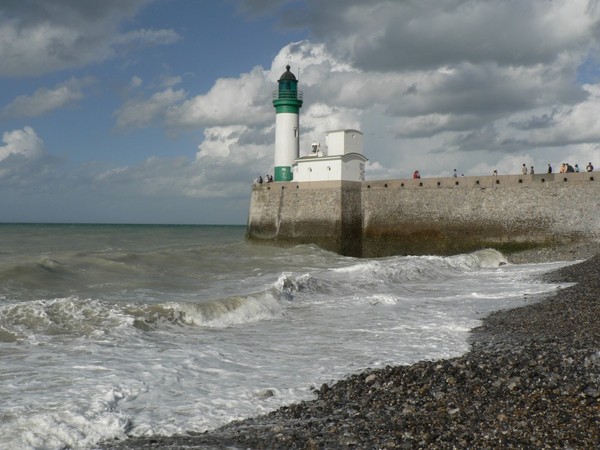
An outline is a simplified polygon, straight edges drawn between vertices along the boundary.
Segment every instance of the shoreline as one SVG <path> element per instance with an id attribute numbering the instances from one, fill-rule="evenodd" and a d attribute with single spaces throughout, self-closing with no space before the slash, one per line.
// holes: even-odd
<path id="1" fill-rule="evenodd" d="M 251 449 L 274 448 L 301 449 L 350 448 L 397 449 L 412 448 L 594 448 L 600 445 L 600 279 L 600 255 L 597 244 L 576 244 L 547 249 L 530 250 L 507 256 L 510 262 L 520 263 L 556 260 L 586 260 L 544 275 L 541 279 L 553 282 L 578 283 L 530 305 L 495 312 L 482 319 L 482 325 L 471 331 L 470 351 L 459 357 L 377 369 L 368 369 L 316 390 L 316 399 L 286 406 L 265 415 L 234 422 L 204 433 L 167 437 L 134 438 L 103 443 L 104 448 L 125 449 Z"/>

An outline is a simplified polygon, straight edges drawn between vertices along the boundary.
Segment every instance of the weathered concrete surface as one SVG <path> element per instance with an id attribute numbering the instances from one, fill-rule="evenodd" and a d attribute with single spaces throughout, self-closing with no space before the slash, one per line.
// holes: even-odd
<path id="1" fill-rule="evenodd" d="M 600 240 L 600 177 L 596 180 L 593 172 L 568 174 L 442 178 L 433 178 L 417 180 L 386 180 L 357 183 L 328 182 L 318 183 L 275 183 L 253 186 L 247 233 L 248 239 L 291 244 L 312 243 L 345 255 L 371 257 L 401 254 L 451 254 L 489 247 L 504 249 L 516 249 L 539 245 L 549 245 L 559 241 Z"/>
<path id="2" fill-rule="evenodd" d="M 283 244 L 301 244 L 312 243 L 339 253 L 359 256 L 362 251 L 361 188 L 361 182 L 335 182 L 295 183 L 272 183 L 254 186 L 252 196 L 247 231 L 247 237 L 252 240 Z"/>

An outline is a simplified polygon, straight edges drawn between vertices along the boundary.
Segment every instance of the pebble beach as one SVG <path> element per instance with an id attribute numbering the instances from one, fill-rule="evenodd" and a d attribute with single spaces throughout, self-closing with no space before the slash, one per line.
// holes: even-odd
<path id="1" fill-rule="evenodd" d="M 104 448 L 127 449 L 360 449 L 542 448 L 587 449 L 600 447 L 600 256 L 597 244 L 578 244 L 552 249 L 532 250 L 513 255 L 509 259 L 516 263 L 555 260 L 585 260 L 546 275 L 546 280 L 566 284 L 555 294 L 530 305 L 491 314 L 471 334 L 471 350 L 461 357 L 365 371 L 329 385 L 323 385 L 315 390 L 315 399 L 283 407 L 267 415 L 231 423 L 221 428 L 200 434 L 166 437 L 138 438 L 104 443 Z"/>

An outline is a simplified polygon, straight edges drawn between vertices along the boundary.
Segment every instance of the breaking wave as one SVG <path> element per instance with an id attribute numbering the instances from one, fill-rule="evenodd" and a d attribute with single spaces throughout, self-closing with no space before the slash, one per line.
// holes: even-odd
<path id="1" fill-rule="evenodd" d="M 127 305 L 111 304 L 98 300 L 80 299 L 75 297 L 23 302 L 0 306 L 0 342 L 13 342 L 25 339 L 36 341 L 42 340 L 44 336 L 70 335 L 85 336 L 111 333 L 121 328 L 134 327 L 140 330 L 147 331 L 167 326 L 223 327 L 272 319 L 282 315 L 282 308 L 277 300 L 267 292 L 253 295 L 233 297 L 201 303 L 169 302 L 154 304 L 131 304 Z"/>
<path id="2" fill-rule="evenodd" d="M 282 315 L 282 309 L 277 299 L 266 293 L 261 293 L 252 295 L 232 297 L 200 303 L 189 303 L 175 302 L 153 305 L 141 305 L 125 309 L 134 319 L 133 325 L 137 328 L 144 330 L 150 330 L 165 325 L 212 327 L 222 327 L 273 319 Z"/>
<path id="3" fill-rule="evenodd" d="M 505 256 L 493 249 L 486 249 L 467 254 L 463 254 L 449 257 L 423 256 L 393 257 L 369 260 L 346 267 L 332 270 L 341 273 L 351 273 L 355 276 L 390 282 L 409 282 L 443 279 L 455 274 L 482 268 L 492 268 L 507 264 Z"/>
<path id="4" fill-rule="evenodd" d="M 378 284 L 397 285 L 398 290 L 404 283 L 429 280 L 440 280 L 480 268 L 493 268 L 507 263 L 506 258 L 497 250 L 487 249 L 467 254 L 448 257 L 392 257 L 358 262 L 342 268 L 316 270 L 312 273 L 282 272 L 277 280 L 257 292 L 201 301 L 123 302 L 112 302 L 75 296 L 60 298 L 3 303 L 0 307 L 0 342 L 10 342 L 42 336 L 107 334 L 122 327 L 132 327 L 145 332 L 168 326 L 193 327 L 225 327 L 279 318 L 283 315 L 290 302 L 300 302 L 307 298 L 324 297 L 334 294 L 337 298 L 346 294 L 369 296 Z M 65 266 L 51 259 L 36 263 L 35 267 L 26 269 L 53 276 L 66 276 Z M 378 301 L 391 304 L 396 300 L 389 297 Z M 24 269 L 14 268 L 17 272 Z"/>

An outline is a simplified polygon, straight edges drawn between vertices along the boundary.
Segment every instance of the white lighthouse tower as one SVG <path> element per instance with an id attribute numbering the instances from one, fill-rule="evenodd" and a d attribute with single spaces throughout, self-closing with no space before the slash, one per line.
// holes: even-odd
<path id="1" fill-rule="evenodd" d="M 286 65 L 286 71 L 282 75 L 278 81 L 278 90 L 274 91 L 273 96 L 273 105 L 276 110 L 276 125 L 275 148 L 274 173 L 274 181 L 291 181 L 293 177 L 292 167 L 299 156 L 299 110 L 303 103 L 302 96 L 302 92 L 297 89 L 298 80 L 290 70 L 290 66 Z"/>

